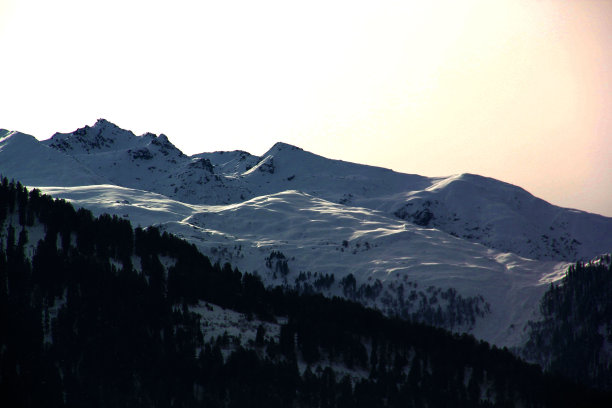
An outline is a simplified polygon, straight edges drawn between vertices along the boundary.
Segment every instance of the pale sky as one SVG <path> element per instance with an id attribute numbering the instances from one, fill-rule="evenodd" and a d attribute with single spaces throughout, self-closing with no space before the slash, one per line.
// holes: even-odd
<path id="1" fill-rule="evenodd" d="M 260 155 L 280 140 L 324 156 L 390 168 L 398 171 L 437 177 L 469 171 L 515 184 L 554 204 L 612 216 L 612 1 L 567 0 L 547 1 L 331 1 L 260 1 L 0 0 L 0 128 L 21 131 L 46 140 L 56 131 L 69 132 L 103 117 L 139 135 L 145 132 L 163 133 L 186 154 L 218 150 L 242 149 Z"/>

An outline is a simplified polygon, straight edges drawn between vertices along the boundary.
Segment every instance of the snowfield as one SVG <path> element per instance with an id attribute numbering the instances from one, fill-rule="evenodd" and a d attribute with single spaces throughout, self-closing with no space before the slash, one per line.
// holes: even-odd
<path id="1" fill-rule="evenodd" d="M 111 213 L 128 219 L 136 226 L 154 225 L 192 242 L 214 261 L 229 262 L 244 272 L 258 273 L 266 285 L 313 285 L 319 276 L 334 275 L 334 282 L 328 287 L 318 288 L 326 294 L 351 297 L 391 314 L 399 314 L 418 310 L 423 298 L 435 309 L 446 304 L 440 293 L 453 287 L 464 298 L 482 297 L 491 310 L 471 324 L 457 324 L 453 329 L 469 331 L 478 337 L 499 345 L 514 346 L 521 343 L 525 322 L 535 318 L 539 299 L 551 281 L 562 278 L 568 262 L 530 260 L 511 253 L 504 253 L 456 237 L 434 228 L 425 228 L 388 216 L 381 212 L 357 207 L 348 207 L 294 191 L 259 197 L 241 203 L 220 206 L 190 205 L 140 190 L 104 185 L 77 187 L 39 187 L 44 193 L 71 201 L 75 206 L 89 208 L 96 214 Z M 360 296 L 344 289 L 341 281 L 351 273 L 356 281 L 355 290 L 362 285 L 381 286 L 376 297 Z M 275 265 L 278 259 L 269 259 L 273 252 L 282 253 L 289 269 L 285 273 Z M 410 302 L 415 293 L 417 298 Z"/>
<path id="2" fill-rule="evenodd" d="M 393 315 L 414 318 L 457 331 L 466 331 L 500 346 L 517 347 L 524 341 L 526 321 L 538 318 L 538 302 L 550 283 L 561 278 L 570 263 L 595 257 L 612 249 L 612 219 L 594 214 L 557 207 L 535 197 L 518 187 L 485 177 L 468 174 L 434 178 L 399 173 L 386 169 L 327 159 L 280 142 L 260 158 L 241 151 L 205 153 L 187 157 L 163 135 L 135 135 L 101 119 L 94 125 L 41 142 L 17 132 L 0 131 L 0 174 L 93 211 L 97 215 L 107 212 L 130 220 L 133 226 L 155 226 L 192 242 L 213 261 L 229 262 L 244 272 L 257 273 L 267 286 L 282 285 L 350 298 Z"/>

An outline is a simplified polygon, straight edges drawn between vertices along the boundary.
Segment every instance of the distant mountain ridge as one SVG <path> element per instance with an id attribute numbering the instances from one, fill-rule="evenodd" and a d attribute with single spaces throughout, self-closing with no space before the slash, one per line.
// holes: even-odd
<path id="1" fill-rule="evenodd" d="M 224 202 L 238 200 L 240 188 L 227 190 L 223 178 L 215 175 L 212 164 L 207 158 L 188 157 L 172 144 L 164 134 L 157 136 L 149 132 L 137 137 L 130 131 L 124 130 L 101 118 L 91 127 L 87 126 L 70 133 L 56 133 L 49 139 L 41 143 L 72 157 L 79 162 L 85 165 L 92 171 L 107 177 L 111 183 L 122 186 L 156 192 L 188 202 Z"/>
<path id="2" fill-rule="evenodd" d="M 146 134 L 138 136 L 101 118 L 92 127 L 86 126 L 69 133 L 56 133 L 51 138 L 40 143 L 74 159 L 80 164 L 73 175 L 63 174 L 51 181 L 53 169 L 39 175 L 47 178 L 27 182 L 33 185 L 85 185 L 83 181 L 75 182 L 73 178 L 88 173 L 92 175 L 91 180 L 150 191 L 189 203 L 220 205 L 235 203 L 259 196 L 295 189 L 337 203 L 380 210 L 425 227 L 433 227 L 465 239 L 530 258 L 573 261 L 590 259 L 612 248 L 612 219 L 598 215 L 557 207 L 533 196 L 521 188 L 489 178 L 468 174 L 437 178 L 397 173 L 387 169 L 328 159 L 284 143 L 277 143 L 260 158 L 243 151 L 202 153 L 190 157 L 185 155 L 163 135 Z M 67 161 L 61 155 L 50 161 Z"/>
<path id="3" fill-rule="evenodd" d="M 388 169 L 328 159 L 285 143 L 277 143 L 260 158 L 243 151 L 202 153 L 191 156 L 184 155 L 166 136 L 147 133 L 139 137 L 101 118 L 95 124 L 39 142 L 30 136 L 4 130 L 0 135 L 0 173 L 101 214 L 107 212 L 130 220 L 134 226 L 155 226 L 189 240 L 215 261 L 232 263 L 244 271 L 258 274 L 266 285 L 280 285 L 357 300 L 391 315 L 399 315 L 459 331 L 466 331 L 499 345 L 518 346 L 524 339 L 527 321 L 538 319 L 538 302 L 550 282 L 560 279 L 571 262 L 593 258 L 612 250 L 612 218 L 554 206 L 511 184 L 469 173 L 438 178 L 394 172 Z"/>

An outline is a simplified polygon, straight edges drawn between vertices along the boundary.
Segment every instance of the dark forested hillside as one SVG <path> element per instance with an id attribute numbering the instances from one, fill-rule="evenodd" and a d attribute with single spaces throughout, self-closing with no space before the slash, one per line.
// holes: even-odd
<path id="1" fill-rule="evenodd" d="M 105 215 L 95 219 L 90 212 L 26 189 L 21 184 L 3 179 L 0 185 L 0 407 L 369 407 L 608 406 L 610 396 L 543 373 L 537 366 L 527 364 L 507 352 L 465 335 L 461 336 L 427 326 L 384 317 L 378 312 L 345 300 L 265 288 L 257 276 L 240 272 L 229 265 L 213 265 L 193 245 L 153 228 L 134 230 L 126 220 Z M 231 343 L 220 337 L 205 341 L 207 326 L 191 307 L 203 301 L 240 312 L 252 319 L 280 324 L 279 340 L 263 336 L 263 325 L 251 347 Z"/>
<path id="2" fill-rule="evenodd" d="M 570 268 L 562 281 L 551 286 L 541 301 L 542 320 L 530 323 L 530 339 L 525 348 L 526 356 L 540 363 L 551 371 L 561 374 L 576 381 L 596 386 L 603 389 L 612 390 L 612 265 L 610 256 L 606 255 L 596 262 L 586 264 L 578 263 Z"/>

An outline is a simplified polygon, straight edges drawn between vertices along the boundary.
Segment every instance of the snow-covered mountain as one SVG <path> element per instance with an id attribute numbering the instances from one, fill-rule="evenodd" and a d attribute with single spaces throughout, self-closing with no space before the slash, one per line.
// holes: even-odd
<path id="1" fill-rule="evenodd" d="M 67 134 L 56 133 L 52 138 L 41 143 L 66 154 L 113 184 L 155 192 L 186 203 L 218 204 L 238 203 L 255 197 L 296 190 L 336 203 L 378 210 L 425 227 L 434 227 L 456 236 L 500 250 L 535 259 L 568 260 L 587 259 L 609 250 L 612 244 L 612 223 L 609 218 L 554 206 L 533 196 L 519 187 L 488 178 L 470 174 L 433 178 L 395 172 L 387 169 L 328 159 L 284 143 L 277 143 L 260 158 L 242 151 L 203 153 L 188 157 L 173 145 L 165 135 L 157 136 L 149 133 L 138 136 L 100 118 L 92 128 L 87 126 Z M 67 177 L 62 177 L 56 185 L 76 185 Z"/>
<path id="2" fill-rule="evenodd" d="M 610 252 L 612 245 L 612 218 L 558 207 L 535 197 L 519 187 L 488 178 L 469 174 L 433 178 L 395 172 L 387 169 L 328 159 L 280 142 L 259 158 L 243 151 L 203 153 L 187 157 L 163 135 L 146 134 L 139 137 L 102 119 L 95 124 L 40 142 L 29 136 L 4 130 L 0 139 L 0 173 L 99 213 L 108 212 L 130 219 L 135 226 L 157 225 L 192 242 L 213 259 L 228 261 L 246 272 L 257 272 L 267 285 L 282 284 L 352 298 L 390 313 L 419 319 L 456 330 L 465 330 L 500 345 L 514 346 L 522 343 L 526 321 L 537 317 L 538 302 L 550 282 L 560 278 L 570 262 Z"/>
<path id="3" fill-rule="evenodd" d="M 457 330 L 466 330 L 482 338 L 504 345 L 519 344 L 523 335 L 522 327 L 532 316 L 548 283 L 561 277 L 568 266 L 566 262 L 530 260 L 511 253 L 504 253 L 456 237 L 434 228 L 426 228 L 362 207 L 349 207 L 296 191 L 290 191 L 258 197 L 241 203 L 217 206 L 186 204 L 154 193 L 109 185 L 74 187 L 41 187 L 44 193 L 70 200 L 75 205 L 91 209 L 96 215 L 107 212 L 128 218 L 135 226 L 156 224 L 162 229 L 190 241 L 211 258 L 237 266 L 242 271 L 256 273 L 269 285 L 287 285 L 350 298 L 380 309 L 390 314 L 414 318 Z"/>
<path id="4" fill-rule="evenodd" d="M 99 119 L 93 127 L 86 126 L 68 134 L 56 133 L 53 137 L 41 143 L 67 155 L 86 166 L 92 171 L 105 176 L 113 184 L 156 192 L 188 202 L 204 202 L 211 203 L 232 202 L 240 199 L 243 188 L 231 177 L 215 174 L 214 168 L 210 160 L 204 157 L 189 157 L 185 155 L 171 143 L 165 135 L 158 136 L 149 133 L 136 137 L 132 132 L 121 129 L 106 120 Z"/>
<path id="5" fill-rule="evenodd" d="M 107 179 L 81 164 L 70 156 L 58 152 L 54 149 L 48 147 L 41 143 L 33 137 L 19 132 L 0 129 L 0 172 L 8 177 L 13 177 L 28 185 L 51 185 L 72 186 L 109 183 Z"/>

